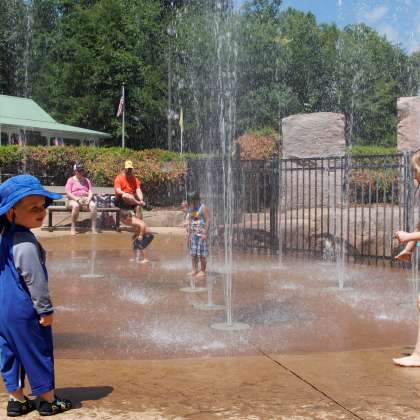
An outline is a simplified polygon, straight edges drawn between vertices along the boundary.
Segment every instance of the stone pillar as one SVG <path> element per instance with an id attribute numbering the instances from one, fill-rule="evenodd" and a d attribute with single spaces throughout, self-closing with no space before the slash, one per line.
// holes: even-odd
<path id="1" fill-rule="evenodd" d="M 329 206 L 333 209 L 341 205 L 341 193 L 343 172 L 340 168 L 342 163 L 339 157 L 344 156 L 346 151 L 345 132 L 345 114 L 321 112 L 320 113 L 302 114 L 293 115 L 282 120 L 283 144 L 283 158 L 293 159 L 285 163 L 286 170 L 284 183 L 290 191 L 290 198 L 287 204 L 290 208 L 313 207 L 325 207 Z M 305 161 L 305 158 L 323 158 L 313 161 Z M 295 188 L 296 192 L 292 192 Z"/>
<path id="2" fill-rule="evenodd" d="M 398 123 L 397 130 L 397 145 L 398 151 L 415 151 L 420 149 L 420 96 L 414 97 L 402 97 L 397 100 Z"/>
<path id="3" fill-rule="evenodd" d="M 345 118 L 344 114 L 325 112 L 317 112 L 319 113 L 299 114 L 290 116 L 282 120 L 283 148 L 283 157 L 288 158 L 324 157 L 333 156 L 344 156 L 346 146 L 345 137 Z"/>

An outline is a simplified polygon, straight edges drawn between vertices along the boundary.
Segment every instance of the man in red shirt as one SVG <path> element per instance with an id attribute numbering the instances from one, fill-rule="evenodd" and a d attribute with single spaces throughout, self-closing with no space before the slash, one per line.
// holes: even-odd
<path id="1" fill-rule="evenodd" d="M 126 225 L 133 226 L 135 232 L 133 236 L 134 241 L 139 240 L 141 244 L 145 236 L 147 227 L 142 218 L 142 212 L 141 207 L 145 205 L 141 188 L 141 184 L 139 180 L 133 173 L 133 165 L 131 161 L 127 160 L 124 166 L 124 170 L 115 177 L 114 184 L 115 194 L 117 202 L 117 206 L 121 208 L 121 219 Z M 149 242 L 145 246 L 141 248 L 143 255 L 143 262 L 148 262 L 144 252 L 144 248 Z M 134 209 L 134 215 L 132 214 Z"/>
<path id="2" fill-rule="evenodd" d="M 114 183 L 115 194 L 117 199 L 126 210 L 130 210 L 135 209 L 135 214 L 138 218 L 142 218 L 141 206 L 145 205 L 143 198 L 143 194 L 141 190 L 141 184 L 139 180 L 133 173 L 133 165 L 131 161 L 127 160 L 124 166 L 124 170 L 115 178 Z"/>

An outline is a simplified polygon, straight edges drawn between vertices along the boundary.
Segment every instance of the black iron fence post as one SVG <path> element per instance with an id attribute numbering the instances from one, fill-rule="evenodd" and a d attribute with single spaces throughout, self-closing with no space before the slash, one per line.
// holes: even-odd
<path id="1" fill-rule="evenodd" d="M 281 203 L 280 191 L 280 187 L 281 167 L 279 167 L 279 162 L 273 161 L 270 166 L 271 168 L 270 172 L 272 173 L 270 184 L 271 184 L 270 216 L 270 236 L 272 252 L 275 252 L 276 248 L 279 244 L 280 226 L 278 225 L 280 208 L 279 207 L 279 203 Z"/>

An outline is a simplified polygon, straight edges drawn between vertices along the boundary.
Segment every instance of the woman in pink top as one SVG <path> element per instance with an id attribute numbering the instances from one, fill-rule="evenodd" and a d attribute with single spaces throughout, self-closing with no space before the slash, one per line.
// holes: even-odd
<path id="1" fill-rule="evenodd" d="M 91 181 L 85 177 L 83 165 L 76 163 L 73 168 L 74 170 L 74 176 L 70 177 L 67 181 L 65 189 L 66 189 L 66 194 L 68 198 L 68 206 L 71 210 L 71 235 L 76 235 L 76 223 L 78 219 L 80 209 L 90 210 L 91 214 L 91 226 L 93 235 L 97 233 L 96 226 L 96 219 L 97 215 L 96 206 L 92 198 L 93 197 Z"/>

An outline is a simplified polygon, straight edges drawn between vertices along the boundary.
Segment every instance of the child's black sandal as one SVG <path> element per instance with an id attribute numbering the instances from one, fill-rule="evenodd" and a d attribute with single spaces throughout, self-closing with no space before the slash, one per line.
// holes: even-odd
<path id="1" fill-rule="evenodd" d="M 56 396 L 55 397 L 54 401 L 50 403 L 49 401 L 43 400 L 39 403 L 38 411 L 41 416 L 50 416 L 64 412 L 69 410 L 72 408 L 72 404 L 70 400 L 60 398 Z"/>
<path id="2" fill-rule="evenodd" d="M 14 400 L 10 400 L 8 401 L 7 410 L 7 416 L 10 417 L 16 417 L 24 415 L 32 411 L 36 408 L 34 402 L 25 396 L 25 401 L 23 402 L 18 401 Z"/>

